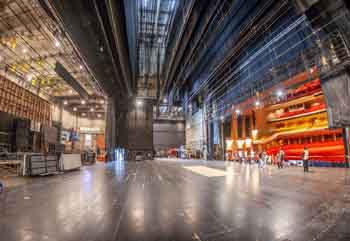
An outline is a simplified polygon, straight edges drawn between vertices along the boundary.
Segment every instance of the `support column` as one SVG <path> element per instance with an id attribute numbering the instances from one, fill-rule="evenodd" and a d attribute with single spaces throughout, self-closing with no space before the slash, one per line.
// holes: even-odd
<path id="1" fill-rule="evenodd" d="M 220 144 L 222 151 L 221 149 L 222 154 L 222 158 L 225 162 L 225 145 L 224 130 L 224 120 L 221 120 L 220 123 L 220 128 L 221 132 L 220 130 L 221 139 L 220 137 L 221 141 L 221 146 Z"/>
<path id="2" fill-rule="evenodd" d="M 349 146 L 349 127 L 345 127 L 344 129 L 343 127 L 343 139 L 344 143 L 345 159 L 345 167 L 348 168 L 349 168 L 349 151 L 350 153 Z"/>

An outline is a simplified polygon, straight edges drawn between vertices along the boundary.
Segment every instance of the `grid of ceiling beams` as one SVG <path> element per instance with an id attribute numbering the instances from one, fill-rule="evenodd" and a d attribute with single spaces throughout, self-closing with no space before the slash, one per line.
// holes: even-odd
<path id="1" fill-rule="evenodd" d="M 0 49 L 1 53 L 0 60 L 0 68 L 1 74 L 20 83 L 24 86 L 44 95 L 49 99 L 66 96 L 79 96 L 76 92 L 56 74 L 54 70 L 56 62 L 60 62 L 90 95 L 101 95 L 101 92 L 95 84 L 92 77 L 86 69 L 75 52 L 71 43 L 62 30 L 49 18 L 41 7 L 37 0 L 14 0 L 12 1 L 2 1 L 0 5 Z"/>
<path id="2" fill-rule="evenodd" d="M 161 85 L 159 73 L 161 73 L 165 54 L 165 48 L 167 43 L 169 31 L 173 20 L 174 13 L 176 10 L 178 0 L 137 0 L 137 53 L 138 73 L 137 77 L 138 89 L 138 96 L 149 97 L 157 97 L 157 87 Z"/>

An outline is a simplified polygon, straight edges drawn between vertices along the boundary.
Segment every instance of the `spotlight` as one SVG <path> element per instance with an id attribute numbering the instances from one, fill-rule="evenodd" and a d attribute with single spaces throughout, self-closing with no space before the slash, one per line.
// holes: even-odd
<path id="1" fill-rule="evenodd" d="M 278 97 L 282 97 L 283 95 L 283 91 L 282 90 L 278 90 L 276 93 L 276 94 Z"/>
<path id="2" fill-rule="evenodd" d="M 168 102 L 166 98 L 164 98 L 163 103 L 166 104 L 168 103 L 166 102 Z"/>
<path id="3" fill-rule="evenodd" d="M 83 68 L 82 64 L 81 66 L 80 64 L 79 69 L 82 70 Z"/>
<path id="4" fill-rule="evenodd" d="M 84 105 L 86 104 L 86 101 L 85 100 L 81 100 L 81 104 Z"/>
<path id="5" fill-rule="evenodd" d="M 76 112 L 77 110 L 76 106 L 75 108 L 74 106 L 73 111 Z"/>
<path id="6" fill-rule="evenodd" d="M 94 108 L 90 108 L 90 111 L 93 112 L 94 112 Z"/>
<path id="7" fill-rule="evenodd" d="M 240 114 L 240 110 L 238 109 L 236 109 L 235 112 L 237 115 Z"/>
<path id="8" fill-rule="evenodd" d="M 136 103 L 137 106 L 142 106 L 143 103 L 142 100 L 137 100 Z"/>
<path id="9" fill-rule="evenodd" d="M 68 101 L 66 99 L 63 103 L 64 105 L 68 105 Z"/>
<path id="10" fill-rule="evenodd" d="M 260 101 L 258 99 L 255 103 L 255 107 L 256 105 L 257 107 L 261 105 Z"/>
<path id="11" fill-rule="evenodd" d="M 25 48 L 23 48 L 22 51 L 23 54 L 27 53 L 28 50 Z"/>
<path id="12" fill-rule="evenodd" d="M 28 76 L 27 74 L 27 80 L 30 81 L 31 81 L 33 77 L 30 73 Z"/>
<path id="13" fill-rule="evenodd" d="M 104 100 L 100 100 L 100 104 L 104 104 L 106 102 Z"/>

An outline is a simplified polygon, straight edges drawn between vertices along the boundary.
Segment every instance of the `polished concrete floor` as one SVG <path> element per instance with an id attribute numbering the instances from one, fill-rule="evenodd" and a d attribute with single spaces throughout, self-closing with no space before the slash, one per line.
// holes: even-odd
<path id="1" fill-rule="evenodd" d="M 311 173 L 303 173 L 301 168 L 287 168 L 280 171 L 274 167 L 268 167 L 262 170 L 253 165 L 219 162 L 172 160 L 159 160 L 140 162 L 114 162 L 107 165 L 97 165 L 61 175 L 34 179 L 21 185 L 6 189 L 5 193 L 0 194 L 0 240 L 9 241 L 31 240 L 35 241 L 48 240 L 73 241 L 107 241 L 111 240 L 126 241 L 187 241 L 191 240 L 214 241 L 238 240 L 243 241 L 263 241 L 350 240 L 350 175 L 346 169 L 313 169 Z"/>

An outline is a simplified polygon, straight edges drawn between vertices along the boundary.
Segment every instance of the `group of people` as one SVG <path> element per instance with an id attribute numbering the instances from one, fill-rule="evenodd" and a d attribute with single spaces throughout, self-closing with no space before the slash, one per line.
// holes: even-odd
<path id="1" fill-rule="evenodd" d="M 286 166 L 285 153 L 281 147 L 276 157 L 277 163 L 278 168 L 281 169 L 285 167 Z M 307 147 L 305 145 L 301 158 L 303 161 L 304 172 L 308 172 L 309 170 L 309 152 Z M 258 164 L 260 168 L 264 168 L 267 162 L 269 157 L 265 151 L 264 151 L 260 153 L 259 156 Z"/>
<path id="2" fill-rule="evenodd" d="M 303 162 L 304 172 L 309 172 L 309 151 L 307 147 L 305 145 L 301 158 Z M 285 154 L 282 148 L 281 147 L 277 155 L 277 165 L 279 169 L 280 169 L 284 168 L 285 164 Z"/>

